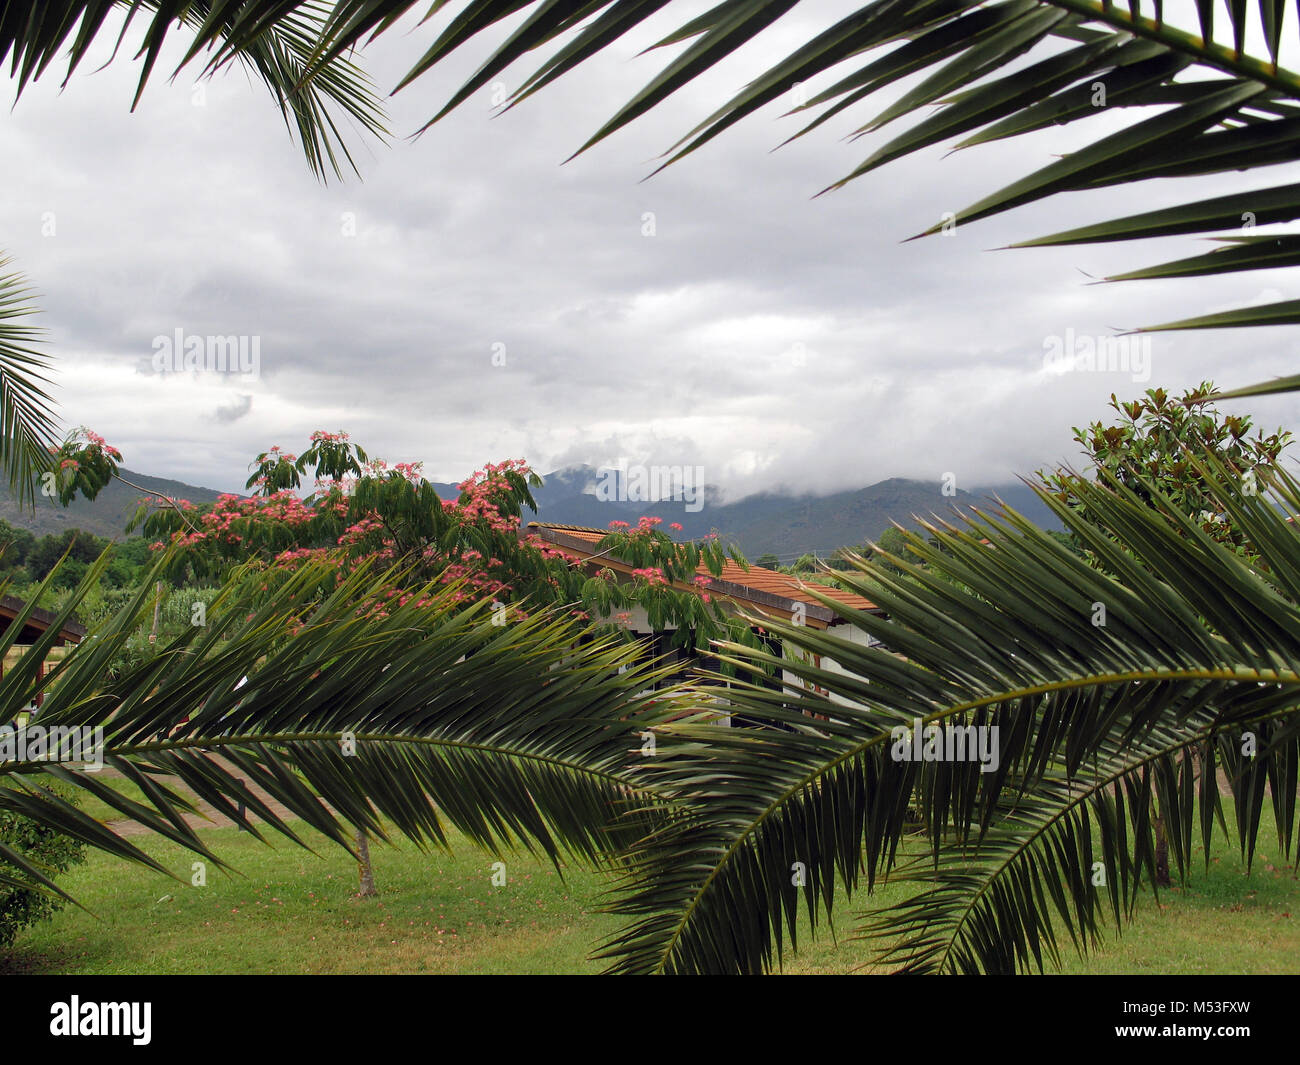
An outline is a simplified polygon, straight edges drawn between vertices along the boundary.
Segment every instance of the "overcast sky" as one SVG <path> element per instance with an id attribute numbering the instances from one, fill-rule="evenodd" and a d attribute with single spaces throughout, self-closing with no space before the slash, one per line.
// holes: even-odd
<path id="1" fill-rule="evenodd" d="M 841 138 L 875 112 L 863 109 L 774 154 L 769 151 L 798 127 L 773 106 L 646 183 L 653 159 L 760 69 L 855 3 L 804 4 L 736 59 L 576 161 L 560 163 L 666 62 L 666 53 L 634 54 L 704 4 L 673 3 L 669 15 L 499 119 L 487 90 L 419 140 L 407 140 L 487 54 L 482 44 L 390 99 L 392 144 L 352 137 L 362 179 L 316 182 L 264 88 L 237 71 L 219 77 L 196 99 L 192 72 L 152 81 L 134 115 L 129 109 L 139 69 L 126 57 L 101 70 L 90 60 L 61 92 L 62 71 L 31 87 L 0 123 L 0 244 L 41 293 L 64 425 L 88 424 L 123 450 L 127 467 L 222 489 L 241 490 L 252 455 L 273 444 L 300 451 L 313 428 L 344 429 L 373 454 L 395 461 L 422 460 L 432 480 L 458 480 L 485 462 L 523 456 L 542 473 L 566 464 L 632 462 L 698 466 L 731 500 L 760 489 L 842 490 L 897 476 L 989 485 L 1076 455 L 1070 427 L 1106 416 L 1107 396 L 1131 397 L 1156 384 L 1176 391 L 1210 377 L 1225 387 L 1298 371 L 1293 329 L 1162 334 L 1150 339 L 1150 381 L 1125 373 L 1045 371 L 1047 337 L 1093 336 L 1263 300 L 1294 298 L 1294 278 L 1279 270 L 1188 281 L 1089 287 L 1088 278 L 1193 253 L 1206 245 L 1190 237 L 1144 244 L 1013 251 L 989 250 L 1076 224 L 1293 178 L 1294 167 L 1059 197 L 940 237 L 901 241 L 1080 143 L 1078 130 L 1050 132 L 956 154 L 934 148 L 815 200 L 811 196 L 864 159 L 894 128 L 850 144 Z M 256 377 L 154 372 L 154 337 L 182 334 L 258 337 L 261 363 Z M 409 23 L 365 49 L 360 58 L 385 94 L 431 41 L 446 16 L 425 27 Z M 1300 401 L 1286 397 L 1235 404 L 1267 426 L 1300 427 Z M 502 79 L 510 87 L 532 70 L 525 63 Z"/>

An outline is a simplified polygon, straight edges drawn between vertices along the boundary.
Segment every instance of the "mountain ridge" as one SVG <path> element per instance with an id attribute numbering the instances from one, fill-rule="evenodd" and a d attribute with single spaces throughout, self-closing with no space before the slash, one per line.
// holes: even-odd
<path id="1" fill-rule="evenodd" d="M 861 488 L 819 496 L 780 491 L 759 492 L 731 503 L 723 502 L 715 486 L 678 484 L 680 498 L 651 501 L 625 497 L 638 495 L 636 480 L 589 466 L 571 466 L 546 474 L 542 487 L 533 491 L 539 507 L 536 514 L 525 511 L 525 520 L 608 528 L 611 521 L 634 522 L 644 514 L 682 525 L 680 538 L 697 538 L 712 532 L 735 544 L 750 560 L 770 551 L 786 563 L 805 553 L 825 557 L 837 548 L 857 545 L 880 536 L 893 522 L 915 527 L 916 517 L 952 519 L 954 507 L 992 506 L 994 494 L 1035 522 L 1047 528 L 1061 528 L 1054 514 L 1022 483 L 959 489 L 946 496 L 940 483 L 892 477 Z M 142 496 L 138 490 L 114 479 L 94 501 L 77 500 L 66 509 L 42 496 L 34 511 L 23 511 L 0 485 L 0 519 L 40 536 L 76 528 L 116 541 L 126 537 L 124 528 Z M 144 489 L 197 503 L 211 502 L 224 492 L 124 469 L 121 474 Z M 460 493 L 453 483 L 433 483 L 442 498 L 454 498 Z"/>
<path id="2" fill-rule="evenodd" d="M 143 493 L 113 478 L 92 502 L 78 497 L 67 508 L 38 493 L 35 510 L 24 510 L 13 498 L 6 485 L 0 485 L 0 518 L 17 528 L 27 529 L 38 537 L 49 534 L 57 535 L 74 528 L 111 540 L 126 539 L 125 524 L 135 512 Z M 223 493 L 169 478 L 157 477 L 122 468 L 120 474 L 144 489 L 199 504 L 214 501 Z"/>
<path id="3" fill-rule="evenodd" d="M 976 487 L 968 491 L 952 486 L 948 496 L 942 483 L 893 477 L 862 488 L 819 496 L 770 491 L 751 495 L 733 503 L 717 502 L 718 492 L 710 486 L 680 486 L 682 498 L 649 502 L 638 499 L 598 498 L 593 489 L 603 483 L 606 498 L 613 479 L 607 470 L 578 465 L 545 476 L 542 488 L 534 490 L 539 512 L 529 520 L 607 528 L 612 520 L 634 522 L 643 515 L 682 525 L 681 538 L 697 538 L 713 531 L 736 544 L 750 560 L 770 551 L 786 562 L 806 553 L 827 557 L 837 548 L 857 545 L 880 536 L 894 522 L 914 528 L 918 518 L 953 519 L 955 507 L 996 507 L 994 495 L 1044 528 L 1062 528 L 1049 508 L 1023 483 Z M 434 484 L 440 495 L 457 494 L 454 484 Z M 616 482 L 613 494 L 618 494 L 624 483 Z"/>

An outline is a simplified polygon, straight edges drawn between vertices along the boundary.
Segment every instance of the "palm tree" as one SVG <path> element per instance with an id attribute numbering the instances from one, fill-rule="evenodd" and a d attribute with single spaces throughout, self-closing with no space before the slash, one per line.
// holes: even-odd
<path id="1" fill-rule="evenodd" d="M 223 864 L 183 815 L 195 809 L 178 784 L 256 835 L 267 827 L 304 846 L 303 825 L 350 849 L 352 825 L 383 841 L 390 826 L 422 845 L 446 845 L 448 824 L 494 854 L 522 844 L 557 861 L 565 854 L 600 863 L 645 833 L 656 797 L 641 777 L 643 733 L 660 725 L 673 699 L 647 689 L 666 672 L 635 661 L 636 648 L 599 638 L 573 653 L 584 627 L 541 611 L 508 626 L 492 625 L 487 604 L 458 605 L 455 586 L 420 588 L 406 605 L 375 609 L 400 575 L 356 573 L 323 600 L 318 591 L 324 572 L 307 567 L 269 594 L 255 581 L 230 582 L 207 611 L 207 625 L 186 630 L 146 662 L 111 675 L 108 667 L 148 614 L 152 580 L 143 583 L 130 606 L 108 619 L 43 679 L 36 667 L 106 563 L 107 554 L 96 563 L 40 641 L 0 680 L 0 720 L 11 721 L 39 690 L 46 694 L 38 723 L 6 737 L 14 751 L 0 763 L 0 806 L 102 850 L 173 875 L 150 856 L 55 792 L 49 783 L 62 780 L 217 865 Z M 1 846 L 0 885 L 62 892 L 43 868 Z M 97 756 L 134 786 L 132 796 L 113 789 L 65 756 L 87 756 L 96 729 L 103 729 Z M 25 613 L 0 638 L 1 656 L 24 626 Z M 300 823 L 297 827 L 275 813 L 260 792 L 283 804 Z M 45 756 L 59 735 L 61 759 Z"/>
<path id="2" fill-rule="evenodd" d="M 781 659 L 782 669 L 811 683 L 808 689 L 707 691 L 750 718 L 786 726 L 789 732 L 722 730 L 700 751 L 701 725 L 682 725 L 661 737 L 657 784 L 705 779 L 692 795 L 693 813 L 635 848 L 616 908 L 633 919 L 605 948 L 620 972 L 760 972 L 776 964 L 804 906 L 816 925 L 841 897 L 891 878 L 917 886 L 907 901 L 870 914 L 861 931 L 879 941 L 881 961 L 908 972 L 1006 973 L 1036 968 L 1059 958 L 1059 939 L 1089 950 L 1110 922 L 1120 928 L 1157 867 L 1152 809 L 1159 800 L 1177 873 L 1186 875 L 1197 839 L 1209 864 L 1217 820 L 1227 833 L 1218 776 L 1224 774 L 1235 803 L 1234 834 L 1248 862 L 1254 853 L 1264 804 L 1270 794 L 1281 847 L 1289 855 L 1295 831 L 1300 737 L 1300 549 L 1285 512 L 1300 510 L 1300 485 L 1284 477 L 1278 500 L 1239 493 L 1205 460 L 1232 517 L 1261 548 L 1258 564 L 1241 559 L 1168 501 L 1155 506 L 1113 476 L 1105 485 L 1080 478 L 1074 490 L 1086 501 L 1087 519 L 1043 492 L 1044 500 L 1106 564 L 1103 572 L 1012 511 L 907 534 L 916 563 L 896 554 L 888 566 L 862 561 L 844 583 L 888 610 L 888 618 L 859 613 L 853 621 L 884 643 L 872 649 L 823 632 L 767 620 L 765 626 L 793 648 L 836 660 L 852 675 L 813 666 L 813 654 Z M 909 733 L 950 726 L 998 727 L 996 758 L 915 760 Z M 777 659 L 736 647 L 734 660 Z M 794 863 L 802 863 L 802 888 L 791 883 Z"/>

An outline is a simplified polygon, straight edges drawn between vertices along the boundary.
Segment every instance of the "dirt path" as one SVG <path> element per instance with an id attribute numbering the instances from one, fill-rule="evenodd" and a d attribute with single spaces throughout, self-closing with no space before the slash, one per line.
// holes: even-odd
<path id="1" fill-rule="evenodd" d="M 208 803 L 200 799 L 176 777 L 162 777 L 157 780 L 166 786 L 184 795 L 194 803 L 199 813 L 182 815 L 186 824 L 195 829 L 233 826 L 234 821 L 218 811 Z M 130 819 L 118 819 L 105 822 L 106 826 L 117 835 L 127 838 L 148 834 L 153 830 L 138 822 Z M 278 817 L 284 820 L 299 820 L 298 816 L 255 784 L 248 784 L 249 790 L 261 800 Z M 114 770 L 106 768 L 100 772 L 101 778 L 121 778 L 121 774 Z M 218 758 L 224 769 L 236 772 L 235 767 Z M 256 823 L 262 820 L 251 814 L 249 819 Z"/>

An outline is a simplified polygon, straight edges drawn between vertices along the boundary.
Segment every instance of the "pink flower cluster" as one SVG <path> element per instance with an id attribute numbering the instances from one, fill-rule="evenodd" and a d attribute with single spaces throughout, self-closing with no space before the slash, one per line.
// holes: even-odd
<path id="1" fill-rule="evenodd" d="M 646 567 L 632 570 L 632 575 L 636 578 L 642 579 L 652 586 L 667 586 L 667 581 L 662 570 L 658 567 Z"/>
<path id="2" fill-rule="evenodd" d="M 535 533 L 529 533 L 521 539 L 525 545 L 539 552 L 544 559 L 563 559 L 567 561 L 572 561 L 571 557 L 566 552 L 545 540 L 539 535 Z"/>
<path id="3" fill-rule="evenodd" d="M 378 515 L 372 511 L 360 520 L 347 528 L 342 535 L 338 537 L 337 542 L 339 546 L 352 546 L 361 544 L 371 534 L 383 530 L 384 526 Z"/>
<path id="4" fill-rule="evenodd" d="M 102 450 L 115 461 L 120 461 L 122 456 L 119 450 L 108 445 L 104 437 L 88 429 L 82 429 L 78 435 L 84 436 L 87 443 L 91 448 L 97 448 Z"/>
<path id="5" fill-rule="evenodd" d="M 456 486 L 462 491 L 462 498 L 454 502 L 444 501 L 444 508 L 456 510 L 465 521 L 485 523 L 490 531 L 512 533 L 517 532 L 518 520 L 501 513 L 497 497 L 510 489 L 506 474 L 513 472 L 527 475 L 529 468 L 525 462 L 521 460 L 508 460 L 499 464 L 489 464 Z"/>
<path id="6" fill-rule="evenodd" d="M 284 566 L 302 563 L 316 562 L 328 560 L 331 554 L 325 549 L 321 548 L 299 548 L 284 551 L 275 557 L 274 564 Z"/>

